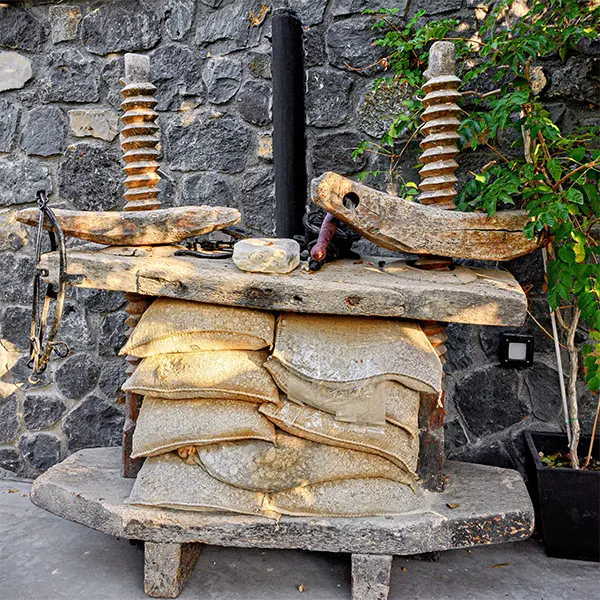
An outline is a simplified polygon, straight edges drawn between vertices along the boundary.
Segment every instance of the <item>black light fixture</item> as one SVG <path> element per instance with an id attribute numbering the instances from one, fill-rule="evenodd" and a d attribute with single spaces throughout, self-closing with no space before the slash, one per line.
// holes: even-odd
<path id="1" fill-rule="evenodd" d="M 529 367 L 533 364 L 534 352 L 534 339 L 532 335 L 511 333 L 502 333 L 499 348 L 499 359 L 502 366 L 511 367 Z"/>

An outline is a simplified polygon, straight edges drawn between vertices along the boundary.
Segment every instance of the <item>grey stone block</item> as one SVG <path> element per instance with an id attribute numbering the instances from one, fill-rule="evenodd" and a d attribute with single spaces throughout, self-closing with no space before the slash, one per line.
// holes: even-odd
<path id="1" fill-rule="evenodd" d="M 558 371 L 549 367 L 543 363 L 535 362 L 531 368 L 527 369 L 523 373 L 525 384 L 529 391 L 534 415 L 539 420 L 552 423 L 557 423 L 561 421 L 562 405 Z"/>
<path id="2" fill-rule="evenodd" d="M 181 110 L 191 102 L 193 106 L 198 105 L 204 96 L 204 86 L 200 76 L 202 65 L 200 53 L 196 48 L 185 47 L 174 44 L 162 45 L 152 52 L 150 62 L 150 79 L 158 87 L 155 96 L 159 102 L 156 109 L 160 111 L 171 110 Z"/>
<path id="3" fill-rule="evenodd" d="M 32 369 L 28 366 L 29 356 L 25 355 L 20 358 L 10 370 L 2 376 L 1 380 L 6 383 L 11 383 L 19 387 L 22 391 L 33 390 L 37 390 L 44 387 L 50 383 L 50 374 L 47 370 L 40 374 L 36 375 L 37 383 L 32 385 L 28 380 L 32 373 Z"/>
<path id="4" fill-rule="evenodd" d="M 23 434 L 19 439 L 18 447 L 21 454 L 26 463 L 35 469 L 43 471 L 58 463 L 60 459 L 60 441 L 56 435 L 49 433 L 42 432 L 33 434 L 27 433 Z"/>
<path id="5" fill-rule="evenodd" d="M 248 18 L 251 11 L 257 8 L 252 0 L 237 0 L 228 4 L 221 2 L 212 2 L 208 5 L 219 9 L 215 11 L 205 8 L 199 11 L 196 32 L 196 43 L 201 46 L 208 46 L 212 55 L 225 55 L 240 50 L 254 47 L 258 45 L 262 27 L 249 27 Z"/>
<path id="6" fill-rule="evenodd" d="M 16 395 L 13 394 L 5 398 L 0 398 L 0 444 L 12 442 L 16 437 L 17 432 L 19 428 L 18 409 L 18 400 Z"/>
<path id="7" fill-rule="evenodd" d="M 17 6 L 11 5 L 8 3 L 0 6 L 0 21 L 2 25 L 0 28 L 0 47 L 4 47 L 21 50 L 29 52 L 40 52 L 48 36 L 47 28 L 29 12 Z"/>
<path id="8" fill-rule="evenodd" d="M 242 65 L 240 60 L 231 58 L 221 57 L 215 57 L 208 60 L 203 71 L 203 79 L 206 85 L 208 92 L 208 101 L 214 104 L 223 104 L 230 100 L 237 92 L 241 84 L 242 76 Z"/>
<path id="9" fill-rule="evenodd" d="M 248 63 L 248 68 L 252 75 L 258 78 L 265 79 L 272 79 L 271 66 L 271 58 L 269 54 L 258 52 L 249 52 L 248 55 L 249 62 Z"/>
<path id="10" fill-rule="evenodd" d="M 26 57 L 15 52 L 7 51 L 2 51 L 0 54 L 0 91 L 23 88 L 25 84 L 32 76 L 32 69 L 30 60 Z"/>
<path id="11" fill-rule="evenodd" d="M 355 161 L 352 158 L 352 152 L 359 145 L 363 137 L 354 131 L 345 131 L 337 133 L 327 133 L 321 134 L 315 138 L 312 151 L 312 162 L 315 175 L 319 175 L 327 171 L 334 171 L 339 174 L 346 175 L 358 172 L 364 167 L 366 160 L 364 156 Z"/>
<path id="12" fill-rule="evenodd" d="M 80 38 L 87 50 L 93 53 L 103 55 L 118 51 L 132 52 L 150 49 L 159 42 L 161 35 L 161 22 L 155 12 L 144 2 L 136 0 L 117 0 L 107 4 L 102 4 L 95 10 L 89 12 L 83 19 L 80 26 Z"/>
<path id="13" fill-rule="evenodd" d="M 275 231 L 275 204 L 274 181 L 272 169 L 263 168 L 246 172 L 240 198 L 243 209 L 243 221 L 245 225 L 266 235 L 273 235 Z"/>
<path id="14" fill-rule="evenodd" d="M 528 408 L 522 396 L 519 392 L 519 375 L 515 370 L 502 368 L 494 366 L 488 366 L 470 373 L 457 384 L 454 400 L 457 407 L 468 427 L 475 435 L 482 436 L 497 432 L 510 427 L 523 420 L 529 413 Z"/>
<path id="15" fill-rule="evenodd" d="M 110 360 L 106 359 L 102 362 L 102 369 L 98 383 L 98 388 L 110 401 L 114 402 L 123 394 L 121 390 L 123 384 L 127 378 L 126 371 L 127 364 L 124 358 Z"/>
<path id="16" fill-rule="evenodd" d="M 296 13 L 304 27 L 316 25 L 322 22 L 327 5 L 326 1 L 316 2 L 313 0 L 290 0 L 289 5 Z"/>
<path id="17" fill-rule="evenodd" d="M 51 192 L 52 188 L 48 169 L 42 164 L 34 160 L 23 158 L 12 161 L 5 159 L 0 159 L 0 203 L 5 206 L 15 204 L 30 203 L 35 201 L 35 194 L 41 189 Z"/>
<path id="18" fill-rule="evenodd" d="M 108 59 L 103 68 L 101 74 L 101 79 L 106 89 L 106 100 L 114 109 L 119 110 L 122 99 L 120 92 L 122 85 L 120 84 L 120 80 L 124 75 L 124 59 L 122 55 L 115 58 Z"/>
<path id="19" fill-rule="evenodd" d="M 446 419 L 444 423 L 444 439 L 446 452 L 447 454 L 463 446 L 468 442 L 463 429 L 458 419 L 454 420 L 448 420 Z"/>
<path id="20" fill-rule="evenodd" d="M 65 152 L 59 168 L 59 188 L 61 197 L 70 200 L 77 209 L 95 211 L 112 209 L 121 201 L 122 181 L 124 177 L 122 173 L 117 154 L 112 150 L 107 149 L 84 142 L 81 142 L 68 147 Z"/>
<path id="21" fill-rule="evenodd" d="M 306 69 L 314 66 L 322 65 L 327 59 L 324 36 L 323 33 L 319 27 L 305 29 L 303 36 L 304 58 L 304 65 Z"/>
<path id="22" fill-rule="evenodd" d="M 97 361 L 89 354 L 85 353 L 81 353 L 69 357 L 57 370 L 55 374 L 55 384 L 62 394 L 68 398 L 73 399 L 80 399 L 95 388 L 100 375 L 100 367 Z"/>
<path id="23" fill-rule="evenodd" d="M 65 130 L 65 123 L 64 116 L 60 108 L 53 106 L 38 106 L 29 111 L 24 115 L 20 145 L 26 154 L 46 157 L 58 154 L 62 152 L 64 146 Z"/>
<path id="24" fill-rule="evenodd" d="M 32 286 L 33 276 L 35 267 L 32 259 L 22 256 L 16 257 L 12 252 L 2 252 L 0 255 L 0 300 L 11 303 L 24 304 L 31 303 Z M 16 339 L 23 340 L 22 334 L 13 331 L 13 335 Z M 24 313 L 17 311 L 15 306 L 15 313 L 25 319 Z M 20 285 L 14 285 L 17 280 Z M 25 331 L 29 330 L 26 326 Z"/>
<path id="25" fill-rule="evenodd" d="M 476 366 L 486 360 L 477 336 L 479 331 L 486 328 L 481 328 L 455 323 L 450 323 L 445 332 L 448 337 L 446 344 L 447 351 L 445 355 L 446 363 L 444 368 L 446 373 L 450 373 L 467 369 Z"/>
<path id="26" fill-rule="evenodd" d="M 352 107 L 350 95 L 353 87 L 353 79 L 345 74 L 312 69 L 306 73 L 306 121 L 308 125 L 319 127 L 333 127 L 341 125 L 347 121 Z"/>
<path id="27" fill-rule="evenodd" d="M 170 38 L 174 40 L 181 40 L 191 28 L 193 22 L 195 9 L 195 0 L 168 0 L 167 9 L 167 16 L 165 22 L 165 28 Z"/>
<path id="28" fill-rule="evenodd" d="M 97 102 L 99 98 L 99 89 L 100 75 L 95 61 L 77 47 L 63 50 L 56 50 L 49 54 L 47 60 L 47 72 L 41 83 L 42 92 L 42 99 L 46 102 Z"/>
<path id="29" fill-rule="evenodd" d="M 462 6 L 462 0 L 414 0 L 410 3 L 410 7 L 412 14 L 424 9 L 428 15 L 434 15 L 459 10 Z"/>
<path id="30" fill-rule="evenodd" d="M 24 469 L 24 465 L 20 456 L 20 455 L 16 449 L 12 447 L 0 447 L 0 468 L 4 469 L 16 475 L 21 475 Z"/>
<path id="31" fill-rule="evenodd" d="M 9 306 L 3 314 L 0 321 L 2 338 L 19 349 L 25 351 L 29 349 L 30 341 L 29 337 L 32 312 L 30 307 Z"/>
<path id="32" fill-rule="evenodd" d="M 273 139 L 272 134 L 260 134 L 258 138 L 258 148 L 257 152 L 258 158 L 267 162 L 273 162 Z"/>
<path id="33" fill-rule="evenodd" d="M 102 139 L 108 141 L 112 141 L 119 134 L 119 117 L 116 111 L 108 109 L 77 109 L 69 111 L 69 118 L 71 133 L 77 137 L 92 137 Z"/>
<path id="34" fill-rule="evenodd" d="M 189 175 L 185 175 L 182 180 L 182 193 L 181 204 L 190 206 L 206 204 L 212 206 L 228 206 L 235 207 L 235 203 L 233 193 L 228 178 L 219 173 L 208 172 Z"/>
<path id="35" fill-rule="evenodd" d="M 354 17 L 334 22 L 327 31 L 326 38 L 327 50 L 330 63 L 337 67 L 345 69 L 349 67 L 353 69 L 358 69 L 357 73 L 366 76 L 371 75 L 379 69 L 376 65 L 377 61 L 385 55 L 385 50 L 378 46 L 372 46 L 372 42 L 376 39 L 377 35 L 371 28 L 372 20 L 368 17 Z"/>
<path id="36" fill-rule="evenodd" d="M 111 446 L 120 445 L 121 441 L 124 418 L 122 411 L 115 405 L 107 400 L 93 395 L 86 398 L 71 411 L 63 420 L 62 428 L 68 438 L 68 449 L 70 453 L 86 447 Z"/>
<path id="37" fill-rule="evenodd" d="M 203 546 L 197 543 L 180 544 L 170 543 L 160 543 L 146 542 L 144 546 L 144 588 L 147 595 L 156 598 L 175 598 L 181 593 L 192 573 L 198 556 Z"/>
<path id="38" fill-rule="evenodd" d="M 124 346 L 127 340 L 126 332 L 127 328 L 125 322 L 128 316 L 124 311 L 119 313 L 109 314 L 103 318 L 100 328 L 100 335 L 98 345 L 98 351 L 101 356 L 116 356 L 121 348 Z"/>
<path id="39" fill-rule="evenodd" d="M 449 452 L 448 454 L 451 459 L 503 468 L 512 469 L 516 467 L 510 454 L 505 447 L 503 440 L 497 439 L 484 439 L 472 444 L 467 444 Z"/>
<path id="40" fill-rule="evenodd" d="M 568 98 L 573 100 L 587 102 L 600 106 L 600 57 L 586 57 L 572 56 L 567 59 L 566 63 L 558 63 L 549 69 L 550 79 L 550 87 L 544 95 L 549 98 Z"/>
<path id="41" fill-rule="evenodd" d="M 223 114 L 198 111 L 175 119 L 168 126 L 165 133 L 166 157 L 172 171 L 214 170 L 228 173 L 238 173 L 245 169 L 250 141 L 250 131 L 239 119 L 230 114 Z"/>
<path id="42" fill-rule="evenodd" d="M 66 411 L 66 406 L 62 399 L 58 397 L 44 394 L 32 393 L 26 393 L 23 403 L 23 418 L 25 426 L 29 431 L 35 431 L 52 425 L 58 421 Z"/>
<path id="43" fill-rule="evenodd" d="M 333 4 L 332 13 L 336 16 L 344 16 L 352 14 L 357 14 L 367 9 L 376 10 L 384 6 L 387 8 L 394 8 L 398 9 L 398 15 L 403 16 L 408 4 L 408 0 L 392 0 L 382 4 L 380 0 L 334 0 Z"/>
<path id="44" fill-rule="evenodd" d="M 69 6 L 62 5 L 58 6 L 51 6 L 49 10 L 49 14 L 51 29 L 51 37 L 54 44 L 75 39 L 77 38 L 78 25 L 82 17 L 81 9 L 77 6 Z"/>
<path id="45" fill-rule="evenodd" d="M 15 219 L 15 210 L 9 209 L 0 212 L 0 252 L 10 251 L 15 252 L 28 243 L 28 229 Z"/>
<path id="46" fill-rule="evenodd" d="M 105 290 L 81 288 L 77 290 L 77 298 L 84 303 L 85 307 L 89 311 L 101 313 L 113 312 L 121 308 L 125 305 L 126 301 L 124 293 Z"/>
<path id="47" fill-rule="evenodd" d="M 9 103 L 6 99 L 0 99 L 0 152 L 11 152 L 19 119 L 20 109 L 16 104 Z M 2 79 L 1 74 L 0 79 Z"/>
<path id="48" fill-rule="evenodd" d="M 359 554 L 353 553 L 351 559 L 352 595 L 352 600 L 387 600 L 389 592 L 391 569 L 393 556 L 389 555 L 381 555 Z"/>
<path id="49" fill-rule="evenodd" d="M 375 90 L 370 85 L 361 99 L 358 109 L 358 125 L 360 129 L 373 137 L 380 138 L 389 128 L 395 118 L 406 111 L 403 102 L 412 96 L 412 91 L 405 85 L 394 84 L 392 79 L 381 83 Z"/>
<path id="50" fill-rule="evenodd" d="M 64 307 L 63 316 L 58 334 L 58 341 L 62 341 L 68 345 L 72 353 L 88 350 L 91 350 L 95 344 L 95 336 L 92 332 L 86 316 L 84 308 L 77 302 L 67 300 Z"/>
<path id="51" fill-rule="evenodd" d="M 243 119 L 254 125 L 263 126 L 271 122 L 270 106 L 271 102 L 271 86 L 265 82 L 249 80 L 244 84 L 237 97 L 236 107 Z"/>

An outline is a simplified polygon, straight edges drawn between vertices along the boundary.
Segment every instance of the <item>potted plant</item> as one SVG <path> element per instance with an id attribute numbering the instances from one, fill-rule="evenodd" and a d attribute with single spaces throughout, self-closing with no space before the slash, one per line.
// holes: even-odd
<path id="1" fill-rule="evenodd" d="M 600 7 L 597 2 L 577 0 L 531 0 L 527 13 L 517 10 L 523 4 L 511 0 L 501 0 L 479 10 L 480 28 L 461 34 L 458 19 L 426 20 L 422 11 L 404 26 L 395 19 L 396 9 L 369 11 L 381 36 L 375 43 L 389 51 L 378 63 L 391 75 L 375 82 L 413 91 L 379 143 L 363 141 L 354 152 L 355 158 L 368 151 L 387 156 L 390 162 L 388 187 L 404 197 L 415 196 L 415 184 L 394 180 L 396 166 L 420 127 L 422 71 L 427 63 L 427 51 L 433 40 L 454 40 L 464 82 L 465 114 L 460 130 L 462 149 L 483 149 L 494 155 L 459 191 L 457 210 L 482 210 L 491 215 L 501 208 L 517 207 L 526 209 L 531 219 L 523 231 L 528 238 L 541 233 L 545 238 L 546 290 L 561 381 L 566 434 L 526 435 L 541 521 L 549 554 L 598 560 L 600 493 L 600 472 L 598 468 L 598 443 L 594 449 L 600 406 L 599 400 L 591 439 L 584 440 L 586 452 L 579 458 L 580 433 L 577 385 L 582 355 L 583 378 L 594 395 L 600 388 L 600 246 L 594 234 L 600 224 L 600 128 L 596 125 L 562 130 L 553 122 L 540 97 L 549 82 L 543 65 L 566 60 L 584 44 L 600 39 Z M 569 375 L 567 385 L 562 382 L 561 347 L 568 352 Z"/>

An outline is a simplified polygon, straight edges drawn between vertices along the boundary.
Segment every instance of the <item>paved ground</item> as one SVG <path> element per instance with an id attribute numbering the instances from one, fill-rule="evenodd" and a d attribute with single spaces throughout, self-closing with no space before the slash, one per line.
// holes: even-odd
<path id="1" fill-rule="evenodd" d="M 32 505 L 27 498 L 30 484 L 0 479 L 0 600 L 143 600 L 142 579 L 143 552 L 140 547 L 63 520 Z M 600 598 L 600 568 L 598 564 L 547 558 L 536 540 L 519 543 L 443 553 L 439 561 L 432 563 L 397 557 L 394 561 L 390 600 L 595 600 Z M 194 575 L 180 600 L 349 600 L 349 556 L 323 553 L 207 547 L 200 556 Z M 307 589 L 301 594 L 297 588 L 302 585 Z"/>

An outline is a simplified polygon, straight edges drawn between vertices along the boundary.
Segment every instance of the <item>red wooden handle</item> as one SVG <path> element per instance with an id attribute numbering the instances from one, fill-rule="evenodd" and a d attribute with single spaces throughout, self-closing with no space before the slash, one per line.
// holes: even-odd
<path id="1" fill-rule="evenodd" d="M 311 251 L 311 257 L 315 260 L 322 261 L 325 259 L 327 252 L 327 247 L 337 230 L 338 221 L 334 216 L 329 213 L 328 212 L 322 223 L 319 233 L 317 241 Z"/>

